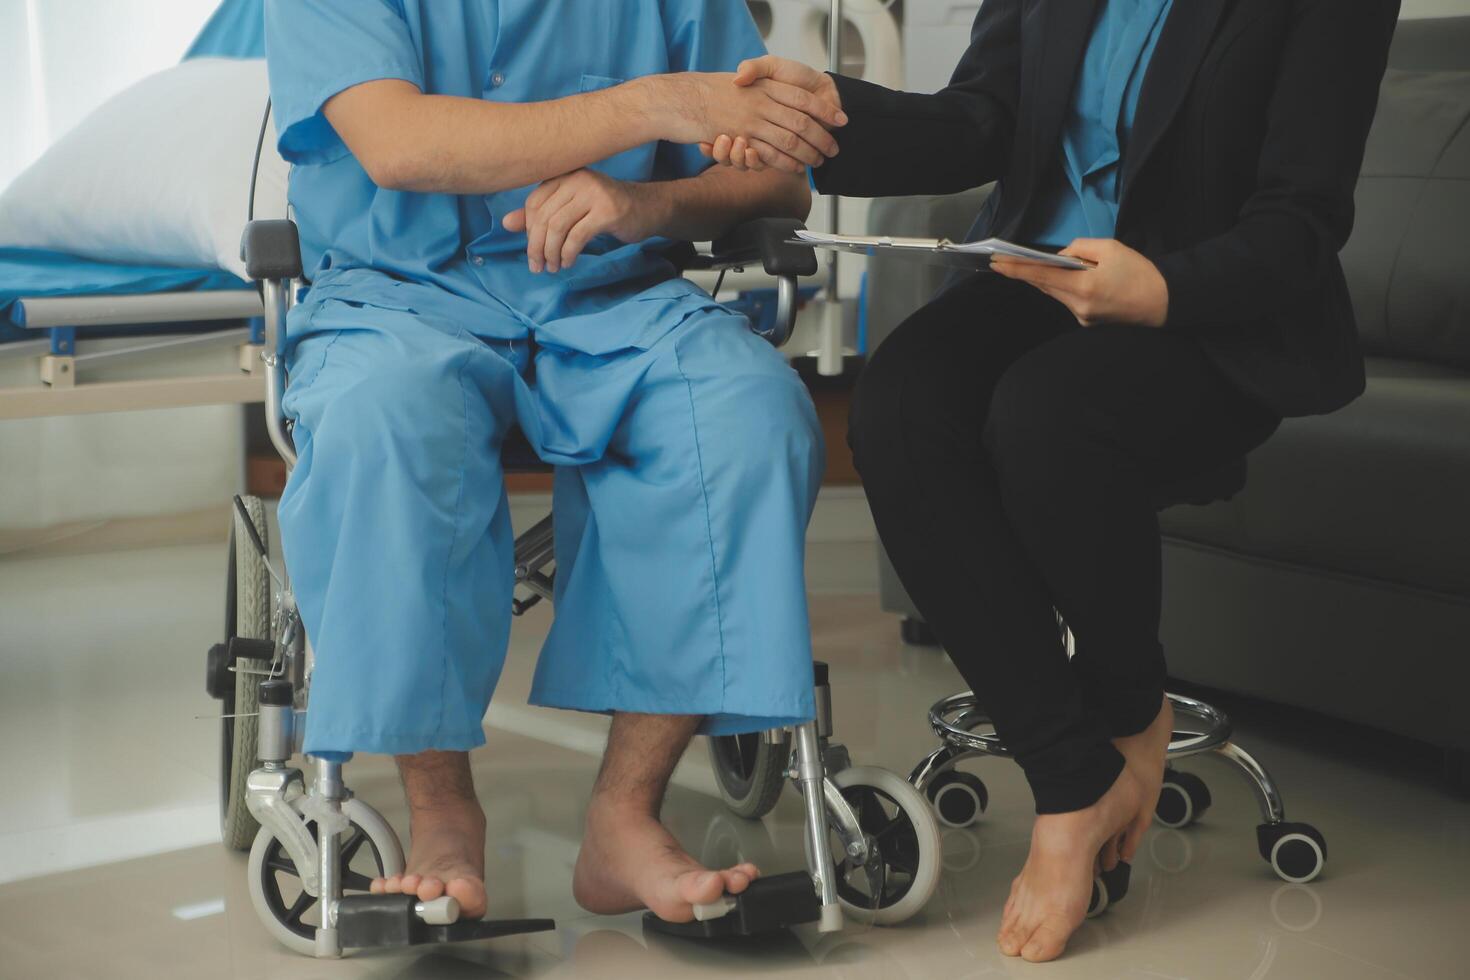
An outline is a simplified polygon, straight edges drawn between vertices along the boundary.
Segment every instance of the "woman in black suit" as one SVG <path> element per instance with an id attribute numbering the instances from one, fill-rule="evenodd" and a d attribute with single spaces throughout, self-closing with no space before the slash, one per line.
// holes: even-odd
<path id="1" fill-rule="evenodd" d="M 1132 857 L 1158 796 L 1173 717 L 1163 696 L 1165 665 L 1159 638 L 1161 545 L 1154 502 L 1162 487 L 1225 467 L 1265 440 L 1286 416 L 1333 412 L 1363 391 L 1363 366 L 1338 253 L 1351 231 L 1355 186 L 1400 3 L 1391 0 L 985 0 L 951 86 L 936 94 L 901 93 L 772 57 L 744 64 L 736 83 L 764 85 L 795 110 L 810 110 L 809 98 L 838 104 L 849 120 L 836 133 L 841 151 L 811 171 L 818 190 L 852 196 L 952 193 L 998 180 L 972 234 L 1054 246 L 1094 264 L 1081 272 L 1002 260 L 950 287 L 899 327 L 873 356 L 855 398 L 850 439 L 882 539 L 908 591 L 1024 768 L 1038 804 L 1031 852 L 1007 903 L 998 940 L 1004 953 L 1041 961 L 1058 956 L 1085 913 L 1094 866 Z M 778 147 L 734 135 L 705 149 L 720 162 L 740 167 L 791 166 L 801 143 Z M 1079 643 L 1071 662 L 1057 638 L 1053 610 L 1063 614 Z"/>

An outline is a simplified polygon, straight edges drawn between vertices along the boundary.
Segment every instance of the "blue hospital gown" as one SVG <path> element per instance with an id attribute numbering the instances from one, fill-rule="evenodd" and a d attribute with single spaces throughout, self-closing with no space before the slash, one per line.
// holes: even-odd
<path id="1" fill-rule="evenodd" d="M 481 719 L 501 670 L 509 631 L 512 543 L 498 449 L 516 424 L 556 472 L 557 566 L 555 619 L 537 667 L 532 702 L 575 709 L 703 715 L 707 733 L 751 731 L 807 719 L 813 710 L 802 540 L 821 472 L 821 439 L 809 398 L 791 368 L 737 316 L 676 275 L 658 240 L 630 245 L 599 237 L 570 270 L 536 276 L 527 267 L 525 235 L 505 231 L 500 220 L 523 204 L 533 186 L 482 196 L 395 192 L 375 186 L 321 113 L 331 96 L 367 80 L 402 78 L 430 93 L 506 102 L 536 102 L 589 92 L 651 73 L 726 70 L 764 51 L 744 0 L 267 0 L 267 49 L 279 147 L 292 164 L 291 197 L 312 288 L 289 317 L 287 400 L 299 456 L 279 509 L 285 555 L 316 656 L 306 749 L 398 753 L 469 748 L 482 742 Z M 707 166 L 696 148 L 659 144 L 634 147 L 594 166 L 625 182 L 693 178 Z"/>

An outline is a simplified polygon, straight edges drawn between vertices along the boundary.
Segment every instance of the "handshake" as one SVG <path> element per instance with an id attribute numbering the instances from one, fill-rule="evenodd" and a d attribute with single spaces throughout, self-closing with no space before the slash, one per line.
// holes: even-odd
<path id="1" fill-rule="evenodd" d="M 719 163 L 740 170 L 762 171 L 769 168 L 799 174 L 807 166 L 819 166 L 838 153 L 839 147 L 831 131 L 848 123 L 833 78 L 796 61 L 770 56 L 744 61 L 736 73 L 687 73 L 664 76 L 657 81 L 667 98 L 662 108 L 673 111 L 675 132 L 670 134 L 680 143 L 698 144 L 704 154 Z"/>

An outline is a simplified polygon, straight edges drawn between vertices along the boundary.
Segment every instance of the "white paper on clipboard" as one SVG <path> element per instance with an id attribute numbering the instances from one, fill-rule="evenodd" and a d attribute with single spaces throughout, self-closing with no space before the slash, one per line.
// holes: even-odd
<path id="1" fill-rule="evenodd" d="M 975 242 L 955 243 L 946 239 L 840 235 L 808 231 L 803 229 L 795 233 L 797 243 L 823 248 L 869 255 L 902 255 L 929 262 L 975 268 L 986 266 L 992 255 L 1003 255 L 1033 261 L 1060 268 L 1078 270 L 1090 268 L 1089 264 L 1079 259 L 1061 256 L 993 238 Z"/>

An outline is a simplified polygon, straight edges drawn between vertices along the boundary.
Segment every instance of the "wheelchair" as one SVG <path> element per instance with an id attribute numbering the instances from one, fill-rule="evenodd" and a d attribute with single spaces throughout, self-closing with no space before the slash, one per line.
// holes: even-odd
<path id="1" fill-rule="evenodd" d="M 220 812 L 222 841 L 230 849 L 249 851 L 248 884 L 252 903 L 269 933 L 292 951 L 327 959 L 349 950 L 477 940 L 554 929 L 551 919 L 462 921 L 452 897 L 423 902 L 412 896 L 367 894 L 372 877 L 402 873 L 405 853 L 395 833 L 378 812 L 347 789 L 340 756 L 310 757 L 310 777 L 290 762 L 301 750 L 312 670 L 312 652 L 285 571 L 271 558 L 266 506 L 256 497 L 235 497 L 229 541 L 225 635 L 207 654 L 206 690 L 225 705 L 220 737 Z M 776 779 L 792 778 L 803 797 L 806 870 L 758 878 L 746 892 L 696 909 L 695 922 L 671 925 L 646 915 L 646 928 L 695 938 L 751 935 L 814 921 L 823 933 L 841 929 L 845 915 L 871 922 L 898 922 L 920 909 L 936 889 L 939 866 L 939 828 L 924 798 L 900 777 L 882 770 L 850 766 L 845 752 L 832 744 L 826 665 L 814 665 L 818 720 L 778 732 L 710 740 L 716 762 L 753 744 L 764 761 L 782 757 Z M 284 221 L 250 221 L 241 244 L 249 275 L 261 287 L 265 319 L 266 417 L 272 444 L 290 466 L 296 458 L 281 404 L 287 378 L 281 349 L 285 320 L 303 272 L 297 227 Z M 788 341 L 801 297 L 797 278 L 817 273 L 815 252 L 791 241 L 800 222 L 768 219 L 740 226 L 703 255 L 686 243 L 669 255 L 681 270 L 725 271 L 758 264 L 777 280 L 774 315 L 762 317 L 756 331 L 777 347 Z M 553 519 L 549 515 L 515 540 L 516 616 L 553 594 L 554 579 Z M 507 473 L 544 468 L 522 437 L 510 440 L 502 453 Z M 763 770 L 761 800 L 770 794 L 770 774 Z"/>

